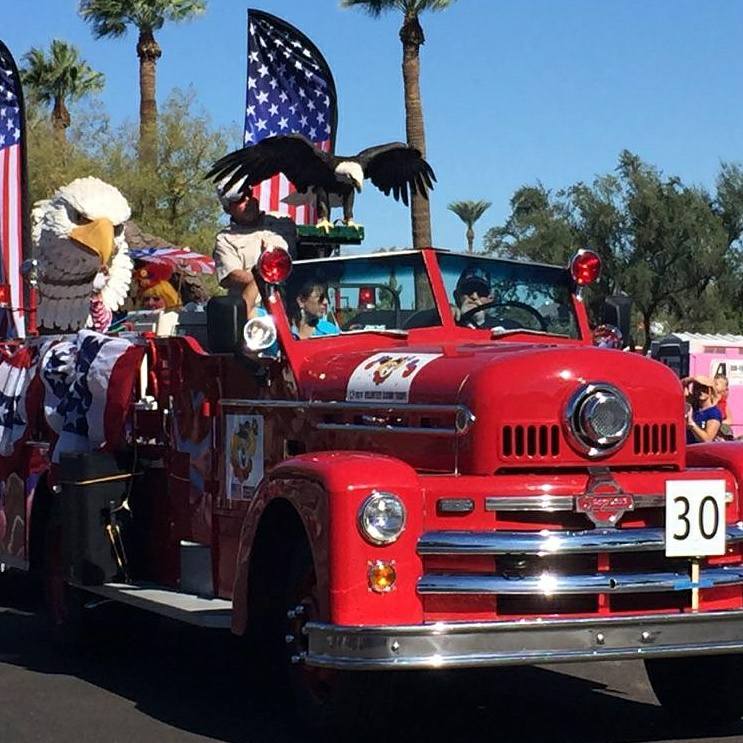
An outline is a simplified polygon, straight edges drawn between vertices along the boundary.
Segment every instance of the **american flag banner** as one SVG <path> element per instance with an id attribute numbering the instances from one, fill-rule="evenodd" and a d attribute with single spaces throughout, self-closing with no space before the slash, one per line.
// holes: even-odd
<path id="1" fill-rule="evenodd" d="M 89 330 L 81 330 L 75 335 L 62 338 L 48 344 L 42 354 L 40 373 L 44 388 L 44 413 L 48 424 L 58 437 L 54 445 L 52 461 L 58 463 L 61 453 L 88 452 L 104 447 L 116 446 L 120 442 L 127 413 L 144 353 L 144 347 L 125 339 L 108 336 Z"/>
<path id="2" fill-rule="evenodd" d="M 282 134 L 301 133 L 321 149 L 330 152 L 334 151 L 337 120 L 337 99 L 334 81 L 329 66 L 316 46 L 299 30 L 282 20 L 266 13 L 250 9 L 248 13 L 248 69 L 244 145 L 254 144 L 267 137 Z M 253 190 L 260 203 L 262 210 L 287 214 L 298 224 L 313 224 L 317 221 L 314 203 L 296 205 L 284 203 L 284 199 L 295 192 L 294 187 L 282 173 L 257 185 Z"/>
<path id="3" fill-rule="evenodd" d="M 21 263 L 26 256 L 25 250 L 30 249 L 29 212 L 27 208 L 26 184 L 25 131 L 23 98 L 20 77 L 12 56 L 6 46 L 0 40 L 0 283 L 9 287 L 9 296 L 4 298 L 4 303 L 12 309 L 0 309 L 0 337 L 23 337 L 26 333 L 24 286 L 21 274 Z"/>

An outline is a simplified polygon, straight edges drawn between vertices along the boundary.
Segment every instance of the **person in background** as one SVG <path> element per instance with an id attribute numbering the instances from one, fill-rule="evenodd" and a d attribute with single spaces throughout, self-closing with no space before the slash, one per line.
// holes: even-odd
<path id="1" fill-rule="evenodd" d="M 455 322 L 466 327 L 477 328 L 484 327 L 485 317 L 483 312 L 476 312 L 463 323 L 461 317 L 480 306 L 493 301 L 490 276 L 487 271 L 476 267 L 469 267 L 464 270 L 458 279 L 454 293 L 455 307 L 452 308 Z"/>
<path id="2" fill-rule="evenodd" d="M 716 398 L 715 403 L 720 410 L 722 415 L 722 422 L 720 432 L 720 437 L 726 440 L 733 440 L 735 436 L 732 428 L 733 420 L 728 406 L 729 384 L 727 377 L 723 374 L 716 374 L 714 378 L 714 386 Z"/>
<path id="3" fill-rule="evenodd" d="M 152 311 L 157 310 L 170 310 L 179 308 L 181 304 L 181 299 L 175 288 L 170 281 L 173 272 L 172 268 L 163 264 L 149 263 L 135 269 L 134 274 L 138 286 L 137 303 L 140 309 Z"/>
<path id="4" fill-rule="evenodd" d="M 299 288 L 294 298 L 289 300 L 288 305 L 293 334 L 300 339 L 318 336 L 336 335 L 341 331 L 336 324 L 326 319 L 328 307 L 327 285 L 318 279 L 311 278 L 305 281 Z"/>
<path id="5" fill-rule="evenodd" d="M 688 390 L 687 402 L 689 403 L 687 410 L 687 431 L 686 440 L 688 444 L 713 441 L 719 435 L 722 422 L 722 414 L 720 410 L 715 404 L 714 382 L 712 378 L 701 375 L 696 375 L 682 380 Z"/>
<path id="6" fill-rule="evenodd" d="M 218 282 L 231 294 L 243 297 L 250 315 L 259 298 L 259 292 L 253 273 L 253 269 L 262 251 L 280 248 L 287 250 L 294 258 L 296 247 L 296 224 L 289 218 L 267 214 L 260 209 L 260 205 L 249 186 L 245 187 L 239 182 L 227 190 L 224 183 L 217 185 L 217 192 L 224 210 L 230 217 L 230 224 L 216 235 L 213 254 Z"/>

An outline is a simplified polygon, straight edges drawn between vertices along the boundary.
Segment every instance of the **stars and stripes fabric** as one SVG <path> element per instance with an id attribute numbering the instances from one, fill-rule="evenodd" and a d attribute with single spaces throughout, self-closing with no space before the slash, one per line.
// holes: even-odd
<path id="1" fill-rule="evenodd" d="M 334 81 L 329 66 L 316 46 L 300 31 L 284 21 L 269 14 L 250 9 L 248 13 L 248 69 L 244 145 L 251 145 L 267 137 L 283 134 L 301 133 L 322 150 L 330 152 L 334 150 L 337 121 L 337 99 Z M 253 190 L 263 210 L 289 215 L 297 224 L 313 224 L 317 221 L 314 203 L 288 204 L 282 201 L 295 192 L 295 188 L 282 173 L 257 185 Z"/>
<path id="2" fill-rule="evenodd" d="M 0 347 L 0 457 L 10 457 L 28 434 L 29 408 L 30 408 L 29 391 L 36 374 L 40 354 L 38 347 L 23 346 L 10 347 Z"/>
<path id="3" fill-rule="evenodd" d="M 212 274 L 216 271 L 213 258 L 185 248 L 151 247 L 149 248 L 130 248 L 128 252 L 130 257 L 134 260 L 138 260 L 148 263 L 156 263 L 170 266 L 173 270 L 190 274 Z"/>
<path id="4" fill-rule="evenodd" d="M 23 97 L 19 74 L 12 56 L 6 46 L 0 40 L 0 283 L 9 287 L 9 297 L 5 298 L 11 309 L 0 309 L 0 338 L 23 337 L 26 331 L 24 313 L 25 303 L 21 267 L 24 256 L 24 240 L 28 245 L 28 210 L 24 208 L 25 173 Z"/>
<path id="5" fill-rule="evenodd" d="M 76 335 L 62 338 L 44 348 L 40 365 L 40 374 L 44 389 L 44 413 L 48 424 L 57 437 L 53 444 L 52 461 L 57 463 L 62 453 L 89 452 L 105 446 L 114 446 L 120 441 L 127 411 L 131 400 L 145 348 L 126 339 L 107 336 L 90 330 L 81 330 Z"/>

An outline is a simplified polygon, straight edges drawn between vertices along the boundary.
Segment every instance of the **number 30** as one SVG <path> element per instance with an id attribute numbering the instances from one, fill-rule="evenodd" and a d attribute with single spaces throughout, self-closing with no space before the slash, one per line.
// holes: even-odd
<path id="1" fill-rule="evenodd" d="M 720 521 L 720 516 L 717 503 L 712 496 L 706 496 L 700 501 L 698 510 L 695 515 L 699 532 L 704 539 L 710 540 L 714 537 L 718 530 Z M 674 498 L 674 504 L 682 503 L 684 511 L 678 515 L 679 521 L 683 521 L 683 532 L 680 534 L 674 532 L 673 539 L 681 541 L 687 539 L 691 530 L 691 522 L 689 518 L 690 504 L 689 499 L 684 496 L 678 496 Z M 709 510 L 711 507 L 712 529 L 710 530 L 706 529 L 706 525 L 709 519 Z"/>

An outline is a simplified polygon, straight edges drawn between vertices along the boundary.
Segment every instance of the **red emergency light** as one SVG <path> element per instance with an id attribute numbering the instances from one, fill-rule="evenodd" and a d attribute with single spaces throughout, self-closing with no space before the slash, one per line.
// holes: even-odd
<path id="1" fill-rule="evenodd" d="M 290 275 L 292 268 L 292 261 L 290 255 L 286 250 L 279 248 L 264 251 L 260 256 L 257 262 L 257 269 L 260 275 L 267 283 L 276 284 L 283 282 Z"/>
<path id="2" fill-rule="evenodd" d="M 5 308 L 9 307 L 11 302 L 11 293 L 9 284 L 0 284 L 0 307 Z"/>
<path id="3" fill-rule="evenodd" d="M 373 306 L 375 303 L 375 291 L 373 287 L 361 287 L 359 291 L 359 306 L 362 307 Z"/>
<path id="4" fill-rule="evenodd" d="M 585 286 L 595 282 L 599 277 L 601 269 L 601 259 L 596 253 L 590 250 L 580 249 L 571 260 L 570 265 L 571 274 L 575 282 L 579 286 Z"/>

